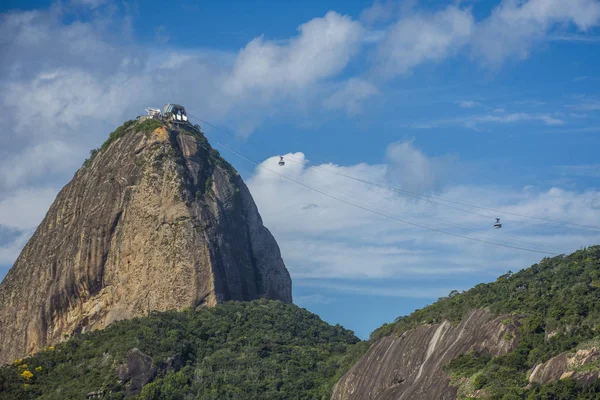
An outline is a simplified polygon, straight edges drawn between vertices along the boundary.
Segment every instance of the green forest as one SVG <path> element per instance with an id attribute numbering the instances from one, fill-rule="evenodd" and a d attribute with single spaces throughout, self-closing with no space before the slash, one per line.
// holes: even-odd
<path id="1" fill-rule="evenodd" d="M 136 348 L 151 357 L 159 372 L 156 378 L 143 388 L 137 399 L 328 399 L 333 386 L 343 373 L 365 350 L 366 342 L 362 342 L 350 331 L 325 323 L 318 316 L 296 306 L 274 301 L 258 300 L 251 302 L 230 302 L 213 308 L 196 311 L 153 313 L 150 317 L 118 322 L 101 331 L 80 335 L 66 342 L 47 349 L 30 358 L 16 361 L 12 366 L 0 369 L 0 400 L 29 399 L 85 399 L 89 392 L 102 392 L 105 399 L 123 399 L 126 394 L 125 385 L 119 381 L 115 371 L 125 360 L 129 349 Z M 167 359 L 177 354 L 181 356 L 183 366 L 178 371 L 163 368 Z"/>
<path id="2" fill-rule="evenodd" d="M 596 338 L 600 327 L 600 245 L 577 251 L 570 255 L 545 258 L 537 264 L 516 273 L 508 272 L 492 283 L 478 285 L 463 293 L 453 292 L 429 306 L 414 312 L 409 316 L 397 318 L 394 323 L 384 325 L 371 335 L 372 340 L 388 335 L 397 335 L 420 324 L 434 323 L 447 320 L 457 323 L 472 309 L 487 308 L 498 315 L 508 315 L 504 323 L 515 323 L 518 327 L 518 346 L 513 352 L 494 358 L 473 354 L 462 356 L 448 366 L 448 373 L 461 377 L 470 377 L 475 389 L 484 389 L 490 399 L 600 399 L 600 383 L 583 388 L 567 380 L 548 387 L 535 387 L 526 390 L 528 371 L 537 363 L 543 362 L 565 351 L 572 351 Z"/>

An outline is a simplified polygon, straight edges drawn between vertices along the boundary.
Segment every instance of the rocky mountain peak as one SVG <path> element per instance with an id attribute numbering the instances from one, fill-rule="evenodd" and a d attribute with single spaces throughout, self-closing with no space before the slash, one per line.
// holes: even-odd
<path id="1" fill-rule="evenodd" d="M 281 257 L 278 245 L 263 223 L 250 193 L 238 173 L 210 145 L 199 129 L 188 124 L 176 125 L 151 119 L 140 121 L 129 121 L 113 132 L 101 148 L 93 151 L 82 167 L 60 192 L 43 220 L 0 286 L 0 363 L 5 363 L 65 339 L 74 333 L 100 329 L 115 321 L 145 315 L 150 311 L 211 306 L 229 300 L 249 300 L 264 298 L 291 303 L 291 279 Z"/>

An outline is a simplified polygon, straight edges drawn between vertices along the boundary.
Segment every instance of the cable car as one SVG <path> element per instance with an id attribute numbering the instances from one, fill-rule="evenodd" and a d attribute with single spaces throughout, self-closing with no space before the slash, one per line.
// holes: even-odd
<path id="1" fill-rule="evenodd" d="M 280 156 L 280 159 L 278 163 L 279 166 L 284 166 L 285 164 L 285 162 L 282 156 Z"/>
<path id="2" fill-rule="evenodd" d="M 500 224 L 500 219 L 498 218 L 496 218 L 496 223 L 494 224 L 494 228 L 497 229 L 501 228 L 502 226 L 501 222 Z"/>

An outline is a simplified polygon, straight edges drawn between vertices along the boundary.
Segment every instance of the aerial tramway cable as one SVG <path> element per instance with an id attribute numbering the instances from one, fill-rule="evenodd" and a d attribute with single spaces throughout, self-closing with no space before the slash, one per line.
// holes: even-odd
<path id="1" fill-rule="evenodd" d="M 289 181 L 299 185 L 307 189 L 359 209 L 375 214 L 394 221 L 440 233 L 469 240 L 493 245 L 508 248 L 530 252 L 552 255 L 558 255 L 558 253 L 551 252 L 510 245 L 508 244 L 485 240 L 442 230 L 392 216 L 352 202 L 328 193 L 296 180 L 286 175 L 280 173 L 262 164 L 248 158 L 240 153 L 217 141 L 212 139 L 213 142 L 242 159 L 254 165 L 267 170 Z"/>
<path id="2" fill-rule="evenodd" d="M 336 194 L 340 197 L 341 194 L 345 198 L 349 197 L 357 200 L 359 205 L 362 205 L 361 202 L 368 201 L 371 206 L 375 205 L 380 209 L 385 209 L 389 206 L 378 202 L 374 202 L 373 200 L 365 200 L 355 193 L 351 192 L 336 190 Z M 540 248 L 553 248 L 554 246 L 534 241 L 527 240 L 520 238 L 512 238 L 505 236 L 501 236 L 501 240 L 521 244 L 525 243 Z M 472 232 L 473 229 L 469 229 L 465 227 L 459 226 L 443 219 L 437 218 L 435 223 L 443 225 L 455 230 L 459 230 L 467 233 Z M 477 237 L 487 237 L 497 241 L 499 239 L 497 235 L 492 236 L 481 232 L 477 232 Z M 403 211 L 403 214 L 409 214 L 415 217 L 424 217 L 424 214 L 417 214 L 405 211 Z M 333 184 L 325 185 L 329 190 Z M 311 186 L 315 186 L 314 181 Z M 568 253 L 568 251 L 564 251 L 563 253 Z M 333 193 L 330 190 L 329 193 Z"/>
<path id="3" fill-rule="evenodd" d="M 560 225 L 574 226 L 587 229 L 600 230 L 600 227 L 575 223 L 519 213 L 511 212 L 503 210 L 479 206 L 457 201 L 432 196 L 413 192 L 387 185 L 374 182 L 346 174 L 335 170 L 312 164 L 311 167 L 320 170 L 329 172 L 355 181 L 393 191 L 401 195 L 422 200 L 451 209 L 489 219 L 496 219 L 497 215 L 488 215 L 442 203 L 440 202 L 445 202 L 497 213 L 504 214 L 554 223 Z M 226 133 L 230 134 L 228 131 L 213 124 L 207 121 L 190 114 L 190 116 L 209 126 Z M 293 157 L 288 155 L 286 159 L 299 164 L 306 165 L 310 164 L 308 161 L 298 160 Z M 504 220 L 511 221 L 511 220 L 504 218 Z M 537 224 L 540 225 L 548 225 L 546 224 Z"/>

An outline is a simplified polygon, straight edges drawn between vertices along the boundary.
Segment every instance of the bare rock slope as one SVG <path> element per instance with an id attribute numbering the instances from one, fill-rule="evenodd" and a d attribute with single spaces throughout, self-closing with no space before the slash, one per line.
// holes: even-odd
<path id="1" fill-rule="evenodd" d="M 250 193 L 237 172 L 212 149 L 202 134 L 189 127 L 177 128 L 151 121 L 129 123 L 120 128 L 122 134 L 83 166 L 60 192 L 45 217 L 0 286 L 0 363 L 6 363 L 60 341 L 75 333 L 103 328 L 114 321 L 144 315 L 150 310 L 180 309 L 187 307 L 211 306 L 227 300 L 252 300 L 262 297 L 291 303 L 291 281 L 275 240 L 264 226 Z"/>
<path id="2" fill-rule="evenodd" d="M 596 345 L 590 346 L 584 346 L 572 352 L 566 352 L 554 357 L 546 362 L 536 365 L 531 372 L 529 378 L 529 383 L 550 384 L 559 380 L 568 379 L 572 379 L 580 384 L 585 385 L 589 384 L 600 378 L 600 372 L 598 368 L 600 365 L 600 348 Z"/>
<path id="3" fill-rule="evenodd" d="M 502 321 L 503 317 L 497 317 L 484 310 L 474 310 L 456 326 L 446 321 L 438 324 L 422 325 L 406 332 L 397 337 L 387 336 L 376 341 L 367 352 L 341 379 L 334 388 L 332 400 L 406 400 L 457 399 L 457 388 L 450 385 L 450 379 L 443 369 L 453 359 L 472 350 L 496 356 L 508 353 L 516 347 L 516 328 L 513 324 L 504 325 Z"/>

